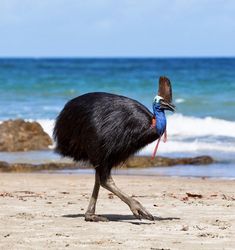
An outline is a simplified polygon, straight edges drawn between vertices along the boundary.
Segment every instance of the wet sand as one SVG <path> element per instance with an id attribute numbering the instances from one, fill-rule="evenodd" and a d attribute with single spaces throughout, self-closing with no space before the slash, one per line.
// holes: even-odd
<path id="1" fill-rule="evenodd" d="M 114 176 L 116 183 L 120 188 L 140 201 L 156 218 L 155 222 L 144 220 L 140 221 L 134 218 L 127 205 L 105 190 L 101 189 L 97 207 L 97 213 L 108 217 L 110 221 L 96 223 L 84 221 L 84 213 L 87 207 L 94 181 L 94 175 L 85 175 L 18 173 L 0 173 L 0 249 L 150 249 L 154 250 L 165 249 L 235 249 L 235 181 L 223 180 L 178 178 L 147 176 Z"/>

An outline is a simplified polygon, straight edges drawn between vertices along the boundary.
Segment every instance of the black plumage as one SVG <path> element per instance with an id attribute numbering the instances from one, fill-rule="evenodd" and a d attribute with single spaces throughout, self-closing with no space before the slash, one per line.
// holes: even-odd
<path id="1" fill-rule="evenodd" d="M 96 170 L 96 181 L 91 200 L 85 218 L 91 221 L 102 220 L 105 218 L 95 215 L 95 206 L 100 185 L 113 192 L 129 205 L 133 213 L 139 218 L 154 219 L 137 201 L 119 191 L 111 178 L 111 169 L 123 162 L 130 156 L 159 137 L 155 127 L 151 126 L 153 115 L 147 108 L 137 101 L 123 96 L 100 92 L 95 92 L 82 95 L 71 100 L 67 103 L 57 118 L 54 130 L 54 138 L 56 142 L 56 151 L 63 156 L 68 156 L 72 158 L 76 161 L 88 161 L 93 165 Z M 171 101 L 171 87 L 169 82 L 164 83 L 166 78 L 160 78 L 159 91 Z"/>
<path id="2" fill-rule="evenodd" d="M 76 161 L 83 160 L 88 161 L 105 176 L 109 175 L 111 168 L 118 165 L 144 146 L 158 138 L 155 128 L 150 128 L 153 114 L 141 104 L 136 101 L 126 97 L 107 93 L 98 92 L 94 93 L 89 93 L 78 97 L 68 102 L 61 113 L 58 117 L 55 128 L 54 133 L 57 144 L 56 151 L 64 156 L 70 156 Z"/>

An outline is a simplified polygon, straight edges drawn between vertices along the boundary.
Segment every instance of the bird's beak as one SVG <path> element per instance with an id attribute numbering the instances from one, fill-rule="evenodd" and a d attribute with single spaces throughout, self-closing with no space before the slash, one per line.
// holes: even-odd
<path id="1" fill-rule="evenodd" d="M 167 102 L 168 101 L 162 100 L 160 102 L 160 107 L 165 110 L 169 110 L 173 112 L 175 111 L 175 105 L 172 104 Z"/>

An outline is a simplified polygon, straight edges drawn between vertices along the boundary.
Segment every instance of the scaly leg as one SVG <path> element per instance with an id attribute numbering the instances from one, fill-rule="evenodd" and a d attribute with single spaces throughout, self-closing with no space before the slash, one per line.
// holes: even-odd
<path id="1" fill-rule="evenodd" d="M 115 184 L 111 176 L 108 177 L 108 178 L 100 183 L 102 187 L 103 187 L 110 191 L 116 195 L 130 207 L 130 209 L 136 218 L 140 219 L 145 218 L 143 219 L 154 220 L 154 218 L 141 204 L 141 203 L 134 199 L 129 196 L 121 191 Z"/>
<path id="2" fill-rule="evenodd" d="M 100 187 L 100 178 L 97 172 L 96 171 L 95 178 L 95 182 L 92 194 L 87 210 L 85 214 L 85 221 L 91 221 L 95 222 L 102 221 L 108 221 L 108 219 L 104 217 L 96 215 L 95 213 L 96 205 L 97 200 Z"/>

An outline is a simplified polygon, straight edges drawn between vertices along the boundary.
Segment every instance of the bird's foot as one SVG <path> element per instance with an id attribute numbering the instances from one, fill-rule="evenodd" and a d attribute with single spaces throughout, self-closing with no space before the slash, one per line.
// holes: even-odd
<path id="1" fill-rule="evenodd" d="M 142 220 L 140 219 L 145 219 L 149 220 L 154 221 L 154 217 L 141 205 L 141 203 L 136 200 L 133 199 L 133 201 L 130 207 L 131 210 L 136 218 Z"/>
<path id="2" fill-rule="evenodd" d="M 106 217 L 94 214 L 85 214 L 85 221 L 94 222 L 107 222 L 109 221 Z"/>

